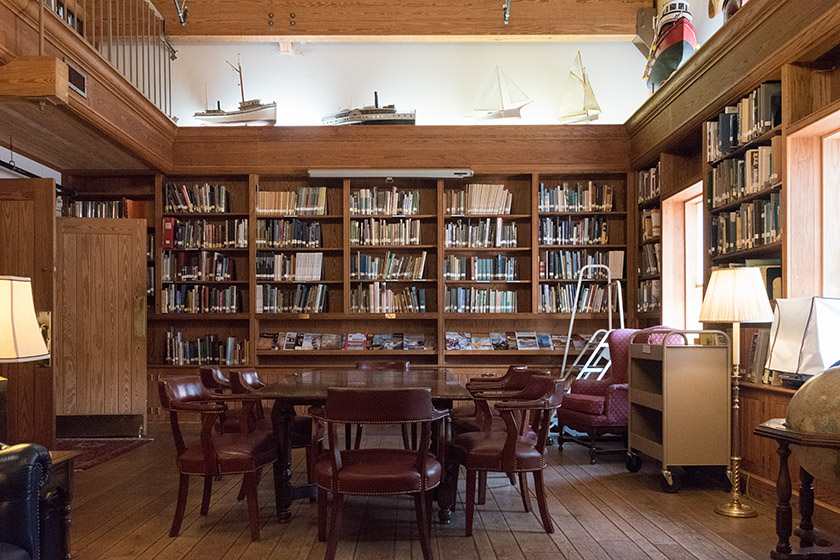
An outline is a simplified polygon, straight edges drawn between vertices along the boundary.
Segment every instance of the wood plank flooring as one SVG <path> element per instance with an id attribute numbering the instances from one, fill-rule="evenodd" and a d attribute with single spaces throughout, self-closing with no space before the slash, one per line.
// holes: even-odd
<path id="1" fill-rule="evenodd" d="M 613 560 L 766 559 L 776 542 L 772 506 L 753 502 L 761 514 L 755 519 L 728 519 L 712 512 L 728 495 L 705 476 L 689 480 L 679 494 L 665 494 L 659 491 L 658 464 L 649 459 L 640 473 L 627 473 L 621 454 L 603 456 L 596 465 L 589 465 L 585 449 L 568 443 L 562 453 L 552 446 L 545 475 L 551 515 L 555 523 L 555 534 L 545 534 L 536 513 L 524 513 L 518 491 L 505 477 L 490 475 L 486 505 L 477 507 L 473 538 L 464 537 L 463 476 L 459 500 L 451 525 L 433 525 L 433 547 L 436 559 L 469 560 Z M 174 463 L 174 446 L 166 426 L 153 427 L 154 442 L 77 475 L 72 524 L 73 556 L 78 560 L 258 560 L 320 560 L 326 547 L 317 541 L 317 507 L 304 500 L 293 504 L 293 522 L 281 526 L 274 517 L 272 476 L 268 473 L 260 484 L 262 541 L 250 543 L 245 502 L 236 501 L 240 478 L 228 477 L 215 483 L 209 516 L 198 515 L 202 481 L 195 477 L 180 537 L 173 539 L 167 536 L 175 505 L 178 475 Z M 336 557 L 342 560 L 414 560 L 422 557 L 414 523 L 413 500 L 404 498 L 347 498 L 342 536 Z M 293 469 L 298 482 L 305 479 L 302 451 L 295 451 Z M 366 444 L 385 439 L 399 446 L 397 433 L 366 434 Z"/>

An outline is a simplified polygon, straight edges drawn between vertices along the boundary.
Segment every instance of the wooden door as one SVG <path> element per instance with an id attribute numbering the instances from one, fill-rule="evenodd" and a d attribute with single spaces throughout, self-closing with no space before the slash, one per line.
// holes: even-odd
<path id="1" fill-rule="evenodd" d="M 58 284 L 56 306 L 57 324 L 54 358 L 61 372 L 55 383 L 55 408 L 61 427 L 79 416 L 99 417 L 87 422 L 86 434 L 91 435 L 114 435 L 115 426 L 134 426 L 134 436 L 139 425 L 145 426 L 146 395 L 146 220 L 116 219 L 60 218 L 58 222 Z"/>
<path id="2" fill-rule="evenodd" d="M 1 179 L 0 184 L 0 275 L 12 275 L 32 278 L 33 295 L 36 312 L 52 312 L 54 304 L 54 282 L 55 182 L 50 179 Z M 0 364 L 0 376 L 8 378 L 5 443 L 35 442 L 51 448 L 54 444 L 55 426 L 53 407 L 53 362 L 42 361 L 20 364 Z"/>

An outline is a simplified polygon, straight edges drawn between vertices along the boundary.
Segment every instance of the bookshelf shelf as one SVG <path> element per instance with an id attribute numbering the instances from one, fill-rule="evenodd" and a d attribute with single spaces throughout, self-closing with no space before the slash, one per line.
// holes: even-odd
<path id="1" fill-rule="evenodd" d="M 532 249 L 529 247 L 517 247 L 497 248 L 493 247 L 489 248 L 453 247 L 445 247 L 443 251 L 450 252 L 472 252 L 489 253 L 527 252 Z"/>
<path id="2" fill-rule="evenodd" d="M 351 245 L 350 248 L 353 251 L 367 250 L 378 251 L 400 251 L 400 252 L 416 250 L 424 250 L 428 251 L 437 249 L 437 245 Z"/>
<path id="3" fill-rule="evenodd" d="M 659 274 L 653 274 L 651 275 L 640 275 L 638 279 L 639 281 L 643 281 L 656 280 L 661 279 L 661 275 Z"/>
<path id="4" fill-rule="evenodd" d="M 192 285 L 248 285 L 250 281 L 244 280 L 224 280 L 220 281 L 202 280 L 162 280 L 163 285 L 179 284 Z"/>
<path id="5" fill-rule="evenodd" d="M 661 203 L 661 196 L 657 196 L 652 198 L 647 199 L 638 203 L 638 209 L 643 210 L 655 208 L 659 208 Z"/>
<path id="6" fill-rule="evenodd" d="M 242 253 L 246 253 L 250 250 L 247 247 L 243 248 L 232 248 L 228 247 L 226 248 L 163 248 L 164 251 L 181 252 L 221 252 Z"/>
<path id="7" fill-rule="evenodd" d="M 166 212 L 161 215 L 164 217 L 197 219 L 195 218 L 238 219 L 248 218 L 250 217 L 249 213 L 216 212 Z"/>
<path id="8" fill-rule="evenodd" d="M 659 243 L 661 243 L 661 237 L 658 236 L 656 237 L 640 241 L 640 245 L 644 246 L 645 245 L 649 245 Z"/>
<path id="9" fill-rule="evenodd" d="M 636 313 L 637 318 L 644 319 L 659 319 L 661 315 L 661 310 L 654 311 L 641 311 Z"/>
<path id="10" fill-rule="evenodd" d="M 593 216 L 598 217 L 606 217 L 625 218 L 627 213 L 623 211 L 595 211 L 587 212 L 589 211 L 559 212 L 544 212 L 542 211 L 537 214 L 542 217 L 558 216 L 563 217 L 578 217 L 580 216 L 589 217 Z"/>
<path id="11" fill-rule="evenodd" d="M 223 321 L 236 320 L 249 320 L 251 316 L 247 313 L 156 313 L 148 316 L 148 319 L 154 321 L 180 321 L 203 320 L 219 320 Z"/>
<path id="12" fill-rule="evenodd" d="M 710 209 L 710 214 L 715 214 L 726 211 L 737 210 L 741 204 L 748 203 L 768 196 L 771 194 L 780 192 L 782 188 L 782 184 L 778 184 L 765 188 L 758 192 L 747 195 L 739 199 L 723 205 Z"/>
<path id="13" fill-rule="evenodd" d="M 579 281 L 576 279 L 550 279 L 540 278 L 537 282 L 544 283 L 562 283 L 575 284 Z M 583 282 L 586 283 L 605 283 L 608 281 L 602 278 L 600 279 L 584 279 Z M 615 281 L 626 282 L 626 279 L 622 278 L 614 278 L 611 280 Z"/>
<path id="14" fill-rule="evenodd" d="M 477 280 L 445 280 L 444 283 L 448 285 L 482 285 L 505 284 L 530 284 L 530 280 L 491 280 L 487 281 Z"/>
<path id="15" fill-rule="evenodd" d="M 338 280 L 266 280 L 256 279 L 257 284 L 286 285 L 311 284 L 342 285 L 344 281 Z"/>
<path id="16" fill-rule="evenodd" d="M 711 258 L 711 261 L 716 264 L 736 262 L 747 258 L 771 256 L 777 256 L 781 254 L 783 244 L 781 240 L 769 244 L 738 251 L 731 253 L 716 256 Z"/>
<path id="17" fill-rule="evenodd" d="M 774 137 L 780 135 L 782 132 L 782 127 L 780 125 L 755 138 L 748 143 L 737 147 L 721 157 L 707 163 L 713 167 L 718 165 L 725 160 L 739 158 L 744 156 L 748 150 L 754 149 L 767 143 Z"/>
<path id="18" fill-rule="evenodd" d="M 446 220 L 469 219 L 477 219 L 500 218 L 504 220 L 531 220 L 531 214 L 471 214 L 459 215 L 447 214 L 443 216 Z"/>
<path id="19" fill-rule="evenodd" d="M 332 248 L 293 248 L 269 247 L 262 245 L 257 245 L 256 251 L 285 252 L 311 252 L 334 253 L 342 253 L 344 249 L 331 247 Z"/>
<path id="20" fill-rule="evenodd" d="M 397 220 L 410 219 L 429 220 L 433 220 L 437 219 L 437 214 L 397 215 L 399 214 L 391 215 L 361 214 L 354 214 L 350 213 L 350 220 L 363 219 L 374 219 Z"/>
<path id="21" fill-rule="evenodd" d="M 337 355 L 360 356 L 400 356 L 423 355 L 437 355 L 437 350 L 433 349 L 411 350 L 354 350 L 339 349 L 335 350 L 256 350 L 257 356 L 276 357 L 305 356 L 330 356 Z"/>
<path id="22" fill-rule="evenodd" d="M 487 356 L 561 356 L 565 353 L 562 349 L 556 349 L 552 350 L 546 349 L 540 350 L 445 350 L 444 354 L 452 356 L 474 356 L 478 355 Z M 570 348 L 569 356 L 578 355 L 579 352 Z"/>
<path id="23" fill-rule="evenodd" d="M 626 249 L 626 245 L 620 244 L 586 244 L 550 245 L 540 244 L 538 248 L 541 249 L 574 249 L 609 250 Z"/>
<path id="24" fill-rule="evenodd" d="M 410 283 L 435 283 L 438 281 L 435 279 L 424 278 L 422 279 L 355 279 L 351 278 L 350 281 L 351 284 L 378 283 L 403 283 L 401 284 Z"/>
<path id="25" fill-rule="evenodd" d="M 267 219 L 274 219 L 278 220 L 283 219 L 290 219 L 322 221 L 342 221 L 344 216 L 335 214 L 315 215 L 295 215 L 273 214 L 265 214 L 257 212 L 255 218 L 260 220 Z"/>

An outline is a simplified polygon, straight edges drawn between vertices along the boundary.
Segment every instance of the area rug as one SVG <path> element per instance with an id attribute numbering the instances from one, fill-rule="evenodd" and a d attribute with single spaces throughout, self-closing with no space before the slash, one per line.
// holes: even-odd
<path id="1" fill-rule="evenodd" d="M 98 465 L 152 441 L 153 438 L 143 437 L 145 438 L 60 438 L 56 440 L 56 450 L 69 451 L 77 451 L 81 454 L 74 459 L 74 471 L 82 471 Z"/>

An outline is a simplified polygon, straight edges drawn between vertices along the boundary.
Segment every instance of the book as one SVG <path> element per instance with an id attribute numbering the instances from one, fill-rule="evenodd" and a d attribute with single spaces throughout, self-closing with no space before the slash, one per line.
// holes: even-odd
<path id="1" fill-rule="evenodd" d="M 551 337 L 552 347 L 555 349 L 565 349 L 566 340 L 568 339 L 567 335 L 557 334 L 552 334 Z"/>
<path id="2" fill-rule="evenodd" d="M 517 339 L 515 333 L 510 331 L 505 333 L 505 335 L 508 345 L 509 350 L 515 350 L 519 349 Z"/>
<path id="3" fill-rule="evenodd" d="M 280 333 L 260 333 L 257 343 L 257 350 L 279 350 L 279 343 Z"/>
<path id="4" fill-rule="evenodd" d="M 517 344 L 519 350 L 538 350 L 539 346 L 536 333 L 534 332 L 526 332 L 518 331 L 515 333 Z"/>
<path id="5" fill-rule="evenodd" d="M 471 335 L 471 346 L 473 350 L 492 350 L 493 348 L 490 337 L 489 333 L 475 333 Z"/>
<path id="6" fill-rule="evenodd" d="M 325 350 L 339 350 L 344 348 L 344 336 L 340 334 L 332 334 L 325 333 L 321 337 L 320 349 Z"/>
<path id="7" fill-rule="evenodd" d="M 391 350 L 404 350 L 404 337 L 403 333 L 393 333 L 392 338 L 390 344 L 386 344 L 386 349 Z"/>
<path id="8" fill-rule="evenodd" d="M 424 339 L 424 335 L 420 334 L 405 334 L 403 341 L 403 346 L 405 350 L 421 350 L 425 349 Z"/>
<path id="9" fill-rule="evenodd" d="M 297 332 L 287 332 L 285 336 L 283 347 L 283 351 L 290 350 L 295 350 L 295 343 L 297 336 Z"/>
<path id="10" fill-rule="evenodd" d="M 376 334 L 372 336 L 372 341 L 369 348 L 372 350 L 380 350 L 389 349 L 386 347 L 393 344 L 391 334 Z"/>
<path id="11" fill-rule="evenodd" d="M 469 333 L 447 332 L 445 334 L 446 350 L 472 350 L 472 345 L 470 335 Z"/>
<path id="12" fill-rule="evenodd" d="M 347 333 L 346 338 L 346 344 L 345 348 L 349 351 L 362 351 L 366 350 L 366 337 L 365 333 Z"/>
<path id="13" fill-rule="evenodd" d="M 490 333 L 490 339 L 493 350 L 509 350 L 509 345 L 505 333 L 492 332 L 494 333 Z"/>
<path id="14" fill-rule="evenodd" d="M 552 350 L 554 349 L 552 344 L 551 335 L 548 333 L 537 333 L 537 340 L 539 349 L 543 349 Z"/>
<path id="15" fill-rule="evenodd" d="M 306 333 L 298 332 L 295 339 L 294 344 L 294 350 L 303 350 L 304 343 L 306 338 Z"/>

